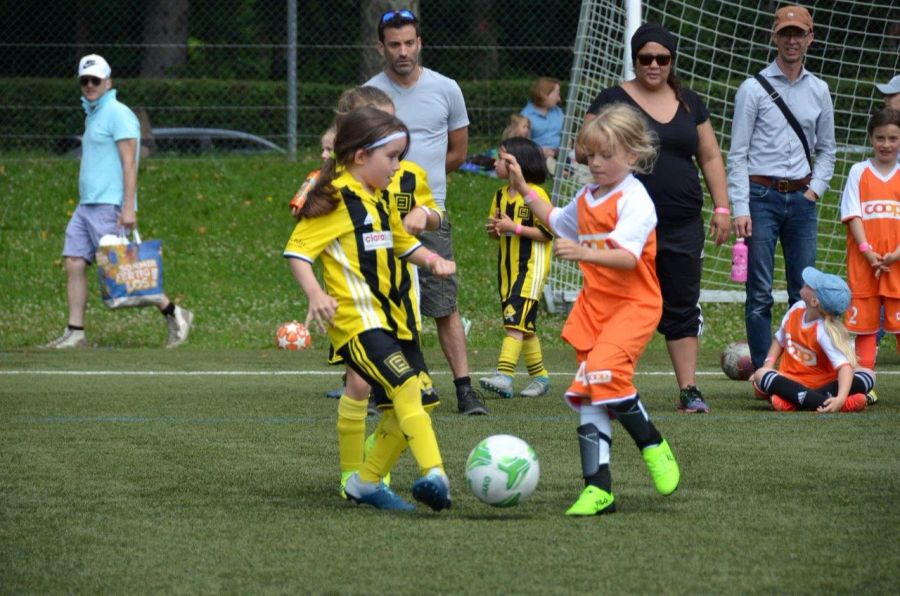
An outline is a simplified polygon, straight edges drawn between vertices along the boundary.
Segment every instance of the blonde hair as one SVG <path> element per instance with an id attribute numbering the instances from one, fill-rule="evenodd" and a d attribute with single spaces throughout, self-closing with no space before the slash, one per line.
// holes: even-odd
<path id="1" fill-rule="evenodd" d="M 645 118 L 635 109 L 623 103 L 613 103 L 603 108 L 598 115 L 580 130 L 576 143 L 588 153 L 601 152 L 604 148 L 611 153 L 623 152 L 636 155 L 637 159 L 632 168 L 635 172 L 646 174 L 651 172 L 657 153 L 657 136 L 648 126 Z"/>
<path id="2" fill-rule="evenodd" d="M 858 364 L 855 348 L 850 336 L 849 332 L 843 323 L 842 319 L 831 314 L 823 312 L 823 318 L 825 329 L 835 348 L 844 354 L 852 368 L 856 368 Z"/>
<path id="3" fill-rule="evenodd" d="M 530 97 L 533 104 L 538 107 L 546 107 L 546 100 L 555 87 L 559 85 L 559 80 L 551 77 L 539 77 L 532 85 L 530 89 Z"/>
<path id="4" fill-rule="evenodd" d="M 530 121 L 526 116 L 516 113 L 510 115 L 509 123 L 501 135 L 501 141 L 505 140 L 514 136 L 520 136 L 518 133 L 518 129 L 522 124 L 527 124 L 530 132 Z"/>
<path id="5" fill-rule="evenodd" d="M 362 107 L 372 107 L 378 109 L 390 106 L 392 109 L 395 105 L 389 95 L 377 87 L 371 86 L 359 86 L 344 91 L 339 98 L 335 110 L 337 116 L 339 117 L 346 114 L 355 109 Z"/>

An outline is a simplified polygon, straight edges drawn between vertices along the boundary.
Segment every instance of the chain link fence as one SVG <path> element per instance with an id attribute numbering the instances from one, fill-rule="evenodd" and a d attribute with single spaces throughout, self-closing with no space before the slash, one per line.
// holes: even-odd
<path id="1" fill-rule="evenodd" d="M 144 128 L 187 127 L 228 129 L 257 135 L 283 148 L 291 147 L 288 62 L 291 3 L 296 5 L 296 136 L 300 147 L 315 145 L 332 118 L 332 107 L 342 89 L 362 83 L 381 67 L 375 47 L 377 18 L 390 8 L 411 8 L 420 18 L 424 45 L 423 64 L 459 81 L 470 109 L 472 147 L 486 146 L 496 140 L 510 115 L 525 106 L 529 84 L 539 75 L 568 80 L 581 0 L 453 0 L 401 2 L 384 0 L 336 0 L 327 3 L 302 0 L 164 0 L 124 3 L 119 0 L 58 0 L 52 3 L 0 2 L 0 120 L 0 152 L 6 155 L 61 154 L 71 149 L 84 127 L 76 76 L 77 59 L 89 53 L 99 53 L 109 61 L 120 100 L 140 112 Z"/>

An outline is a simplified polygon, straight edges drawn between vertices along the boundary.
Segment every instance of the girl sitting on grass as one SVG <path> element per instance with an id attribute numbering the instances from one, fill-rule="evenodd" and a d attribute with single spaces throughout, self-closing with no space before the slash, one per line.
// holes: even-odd
<path id="1" fill-rule="evenodd" d="M 755 390 L 768 396 L 773 409 L 780 411 L 805 410 L 823 412 L 854 412 L 864 410 L 867 404 L 866 394 L 874 388 L 874 372 L 868 369 L 858 368 L 856 354 L 842 318 L 850 303 L 851 295 L 847 284 L 838 276 L 824 273 L 808 266 L 802 273 L 804 285 L 800 292 L 801 299 L 787 311 L 775 336 L 763 365 L 751 378 Z M 774 365 L 781 356 L 780 366 L 776 371 Z"/>

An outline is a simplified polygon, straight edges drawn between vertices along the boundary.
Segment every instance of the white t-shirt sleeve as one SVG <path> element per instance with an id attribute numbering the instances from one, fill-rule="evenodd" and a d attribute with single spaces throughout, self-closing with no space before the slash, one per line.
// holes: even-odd
<path id="1" fill-rule="evenodd" d="M 587 187 L 583 187 L 569 203 L 561 208 L 555 208 L 551 211 L 549 219 L 549 225 L 552 232 L 557 238 L 564 238 L 578 242 L 579 233 L 578 222 L 578 203 L 585 192 L 588 192 Z"/>
<path id="2" fill-rule="evenodd" d="M 845 354 L 835 347 L 825 327 L 824 322 L 821 322 L 817 328 L 817 341 L 825 353 L 835 370 L 849 362 Z"/>
<path id="3" fill-rule="evenodd" d="M 451 79 L 448 91 L 448 103 L 449 107 L 448 124 L 448 131 L 453 131 L 469 126 L 469 121 L 466 106 L 463 94 L 457 82 Z"/>
<path id="4" fill-rule="evenodd" d="M 607 243 L 626 250 L 635 256 L 635 258 L 640 259 L 647 240 L 651 232 L 655 229 L 657 222 L 655 207 L 644 187 L 636 179 L 624 189 L 624 195 L 617 203 L 618 217 L 615 228 L 609 235 Z"/>
<path id="5" fill-rule="evenodd" d="M 861 208 L 859 192 L 859 185 L 863 172 L 867 166 L 867 162 L 861 162 L 854 165 L 849 172 L 843 191 L 840 208 L 840 213 L 841 221 L 845 222 L 856 217 L 861 217 Z"/>

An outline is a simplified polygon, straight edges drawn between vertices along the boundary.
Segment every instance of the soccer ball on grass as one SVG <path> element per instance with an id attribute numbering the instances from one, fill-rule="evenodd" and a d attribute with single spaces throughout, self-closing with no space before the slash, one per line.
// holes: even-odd
<path id="1" fill-rule="evenodd" d="M 721 368 L 728 378 L 735 380 L 748 380 L 754 371 L 753 365 L 751 359 L 749 347 L 746 341 L 737 341 L 729 344 L 721 353 Z"/>
<path id="2" fill-rule="evenodd" d="M 308 349 L 311 345 L 311 336 L 307 328 L 304 324 L 297 321 L 291 321 L 282 324 L 278 329 L 275 336 L 275 343 L 278 348 L 292 351 Z"/>
<path id="3" fill-rule="evenodd" d="M 468 456 L 466 467 L 466 477 L 470 489 L 479 500 L 495 507 L 511 507 L 523 502 L 535 491 L 540 475 L 540 468 L 538 459 L 533 449 L 522 439 L 509 435 L 493 435 L 479 442 Z"/>

